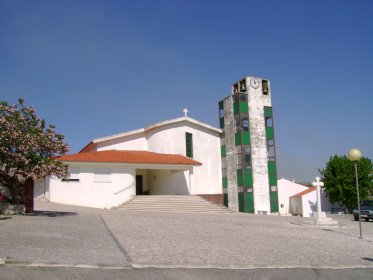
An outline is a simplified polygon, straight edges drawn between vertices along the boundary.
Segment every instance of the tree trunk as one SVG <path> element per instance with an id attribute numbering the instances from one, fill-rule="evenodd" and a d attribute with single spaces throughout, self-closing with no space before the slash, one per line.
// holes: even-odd
<path id="1" fill-rule="evenodd" d="M 30 214 L 33 213 L 34 209 L 34 182 L 32 178 L 28 178 L 25 184 L 25 195 L 26 193 L 25 202 L 25 212 Z"/>

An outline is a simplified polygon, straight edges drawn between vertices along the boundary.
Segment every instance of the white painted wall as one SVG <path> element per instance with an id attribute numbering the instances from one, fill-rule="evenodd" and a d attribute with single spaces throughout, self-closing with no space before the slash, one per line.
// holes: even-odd
<path id="1" fill-rule="evenodd" d="M 302 207 L 303 217 L 311 217 L 313 212 L 317 212 L 317 208 L 316 203 L 317 199 L 316 195 L 316 191 L 312 191 L 314 192 L 311 192 L 302 196 Z"/>
<path id="2" fill-rule="evenodd" d="M 290 209 L 289 205 L 290 197 L 296 194 L 308 189 L 308 188 L 302 185 L 292 182 L 289 180 L 282 178 L 277 181 L 278 190 L 279 212 L 281 215 L 285 215 L 290 214 Z M 301 210 L 301 206 L 299 206 L 300 211 Z"/>
<path id="3" fill-rule="evenodd" d="M 191 177 L 191 194 L 222 194 L 221 164 L 220 153 L 220 133 L 208 129 L 187 121 L 183 121 L 181 122 L 173 123 L 151 129 L 147 132 L 146 137 L 148 140 L 148 150 L 154 152 L 186 155 L 186 144 L 185 133 L 187 132 L 193 134 L 193 159 L 202 163 L 202 166 L 193 166 L 193 174 Z"/>
<path id="4" fill-rule="evenodd" d="M 64 182 L 58 179 L 51 179 L 49 183 L 50 199 L 51 202 L 99 208 L 109 208 L 118 206 L 129 199 L 136 194 L 135 181 L 135 171 L 132 167 L 124 166 L 93 165 L 77 164 L 73 164 L 70 166 L 80 167 L 79 182 Z M 111 182 L 104 183 L 100 182 L 100 183 L 94 181 L 95 168 L 111 168 Z M 133 187 L 125 191 L 120 191 L 129 186 L 133 183 Z"/>
<path id="5" fill-rule="evenodd" d="M 191 183 L 191 194 L 222 194 L 222 188 L 221 164 L 220 153 L 220 133 L 197 124 L 195 120 L 187 118 L 182 118 L 183 120 L 175 122 L 166 122 L 162 125 L 157 125 L 146 129 L 142 132 L 127 135 L 113 139 L 100 142 L 97 143 L 97 151 L 116 149 L 119 150 L 145 150 L 153 152 L 162 153 L 186 155 L 186 144 L 185 133 L 188 132 L 193 135 L 193 159 L 202 163 L 202 166 L 194 166 L 192 176 L 190 177 Z M 187 177 L 185 173 L 183 177 Z M 189 185 L 189 177 L 187 180 Z M 184 188 L 183 184 L 180 188 Z"/>
<path id="6" fill-rule="evenodd" d="M 138 133 L 121 137 L 105 141 L 97 143 L 97 151 L 110 150 L 147 150 L 147 140 L 146 140 L 144 132 L 140 133 Z"/>
<path id="7" fill-rule="evenodd" d="M 170 170 L 148 170 L 148 184 L 150 195 L 189 195 L 188 181 L 189 173 L 188 171 Z"/>
<path id="8" fill-rule="evenodd" d="M 47 180 L 41 181 L 36 181 L 34 185 L 34 199 L 43 199 L 50 200 L 49 183 L 50 178 L 49 177 L 45 179 Z"/>
<path id="9" fill-rule="evenodd" d="M 300 197 L 291 197 L 289 203 L 289 209 L 291 214 L 294 215 L 303 215 L 302 201 L 302 197 L 298 196 Z"/>
<path id="10" fill-rule="evenodd" d="M 301 215 L 304 217 L 312 217 L 313 213 L 318 211 L 317 210 L 317 201 L 316 190 L 306 194 L 301 197 L 291 197 L 290 200 L 290 210 L 293 215 Z M 330 212 L 333 207 L 342 208 L 337 204 L 333 205 L 326 196 L 326 195 L 322 190 L 320 194 L 321 204 L 321 211 L 324 212 Z"/>
<path id="11" fill-rule="evenodd" d="M 179 195 L 194 194 L 217 194 L 222 193 L 222 186 L 220 152 L 220 134 L 215 128 L 210 129 L 194 120 L 187 118 L 182 118 L 175 121 L 167 121 L 163 124 L 132 132 L 122 134 L 117 137 L 111 136 L 95 140 L 97 151 L 110 150 L 141 150 L 154 152 L 186 155 L 186 145 L 185 132 L 193 133 L 193 156 L 195 160 L 201 162 L 203 166 L 171 166 L 161 165 L 148 166 L 83 163 L 71 163 L 70 167 L 80 167 L 79 182 L 66 182 L 53 178 L 47 183 L 47 193 L 40 185 L 35 192 L 35 197 L 45 196 L 49 195 L 50 201 L 59 203 L 100 208 L 109 208 L 118 206 L 136 195 L 135 175 L 143 175 L 144 190 L 149 190 L 151 194 L 175 194 Z M 111 182 L 95 182 L 95 168 L 111 168 Z M 125 191 L 120 191 L 132 184 L 133 187 Z"/>

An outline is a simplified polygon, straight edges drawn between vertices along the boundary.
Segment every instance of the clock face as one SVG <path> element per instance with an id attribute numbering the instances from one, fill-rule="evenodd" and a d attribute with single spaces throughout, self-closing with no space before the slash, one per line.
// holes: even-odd
<path id="1" fill-rule="evenodd" d="M 259 80 L 256 78 L 251 78 L 250 80 L 250 84 L 252 88 L 257 89 L 259 86 Z"/>

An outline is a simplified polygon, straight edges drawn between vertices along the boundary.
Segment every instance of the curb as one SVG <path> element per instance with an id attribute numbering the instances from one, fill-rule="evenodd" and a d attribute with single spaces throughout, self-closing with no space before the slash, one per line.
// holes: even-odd
<path id="1" fill-rule="evenodd" d="M 170 264 L 142 263 L 133 263 L 126 266 L 116 266 L 105 264 L 90 264 L 66 263 L 33 262 L 18 261 L 7 258 L 0 258 L 0 266 L 15 267 L 37 267 L 60 268 L 78 268 L 97 269 L 118 270 L 141 269 L 151 268 L 166 269 L 210 269 L 233 270 L 242 270 L 265 269 L 331 269 L 335 270 L 344 269 L 373 269 L 372 265 L 347 265 L 335 267 L 325 266 L 288 266 L 284 265 L 266 266 L 238 265 L 200 264 L 190 264 L 186 263 Z"/>
<path id="2" fill-rule="evenodd" d="M 149 268 L 172 269 L 211 269 L 234 270 L 240 270 L 263 269 L 336 269 L 334 270 L 343 269 L 363 269 L 368 268 L 373 269 L 372 265 L 348 265 L 335 267 L 325 266 L 286 266 L 282 265 L 268 266 L 262 266 L 240 265 L 229 265 L 207 264 L 200 265 L 196 264 L 155 264 L 137 263 L 133 263 L 132 266 L 134 268 Z"/>
<path id="3" fill-rule="evenodd" d="M 115 266 L 107 264 L 96 264 L 64 263 L 42 262 L 35 262 L 21 261 L 13 260 L 9 258 L 5 257 L 6 258 L 0 258 L 0 264 L 1 266 L 22 267 L 44 267 L 59 268 L 63 267 L 70 268 L 83 268 L 104 269 L 119 270 L 128 269 L 132 269 L 132 265 L 130 263 L 126 266 Z"/>

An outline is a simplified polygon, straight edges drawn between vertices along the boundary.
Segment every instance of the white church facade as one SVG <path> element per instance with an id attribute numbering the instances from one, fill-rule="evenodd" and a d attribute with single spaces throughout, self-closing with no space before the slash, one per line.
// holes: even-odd
<path id="1" fill-rule="evenodd" d="M 50 201 L 64 204 L 103 208 L 112 208 L 120 205 L 137 195 L 173 195 L 222 194 L 222 181 L 220 155 L 220 140 L 221 130 L 186 116 L 185 117 L 164 121 L 144 128 L 96 139 L 91 142 L 77 154 L 61 156 L 59 160 L 69 165 L 71 172 L 70 178 L 63 179 L 49 178 L 44 182 L 35 185 L 35 198 L 44 197 Z"/>

